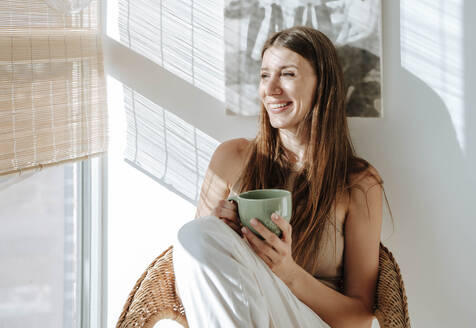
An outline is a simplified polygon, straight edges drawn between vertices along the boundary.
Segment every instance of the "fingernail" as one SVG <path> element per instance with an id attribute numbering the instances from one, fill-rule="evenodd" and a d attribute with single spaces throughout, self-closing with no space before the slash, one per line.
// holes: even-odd
<path id="1" fill-rule="evenodd" d="M 277 220 L 278 219 L 278 215 L 275 213 L 273 213 L 271 218 L 274 220 Z"/>
<path id="2" fill-rule="evenodd" d="M 244 227 L 242 227 L 241 230 L 243 233 L 246 233 L 247 231 L 248 230 Z"/>
<path id="3" fill-rule="evenodd" d="M 252 225 L 256 225 L 257 224 L 257 220 L 254 218 L 250 220 L 250 222 Z"/>

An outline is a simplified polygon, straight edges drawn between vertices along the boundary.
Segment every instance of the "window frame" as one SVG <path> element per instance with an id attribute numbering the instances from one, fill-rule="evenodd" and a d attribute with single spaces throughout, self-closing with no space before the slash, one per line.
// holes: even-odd
<path id="1" fill-rule="evenodd" d="M 80 265 L 78 272 L 79 277 L 77 291 L 79 296 L 78 307 L 79 318 L 77 328 L 97 328 L 106 327 L 107 323 L 107 155 L 103 154 L 77 163 L 78 175 L 77 193 L 78 209 L 78 215 L 80 219 L 78 232 Z"/>

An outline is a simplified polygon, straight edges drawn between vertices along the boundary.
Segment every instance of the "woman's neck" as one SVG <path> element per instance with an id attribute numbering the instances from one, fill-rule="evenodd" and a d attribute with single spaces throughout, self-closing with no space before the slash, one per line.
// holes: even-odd
<path id="1" fill-rule="evenodd" d="M 300 169 L 304 162 L 305 144 L 302 138 L 299 137 L 295 131 L 280 129 L 279 131 L 281 142 L 286 152 L 286 154 L 289 158 L 294 166 L 298 169 Z"/>

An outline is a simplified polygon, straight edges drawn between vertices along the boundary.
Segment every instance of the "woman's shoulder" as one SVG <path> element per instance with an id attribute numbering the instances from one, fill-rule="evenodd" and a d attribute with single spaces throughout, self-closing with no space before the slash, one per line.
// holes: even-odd
<path id="1" fill-rule="evenodd" d="M 235 139 L 231 139 L 224 142 L 219 145 L 215 151 L 213 158 L 220 161 L 224 161 L 228 162 L 231 160 L 239 160 L 244 159 L 253 141 L 243 138 L 237 138 Z"/>
<path id="2" fill-rule="evenodd" d="M 377 185 L 383 185 L 383 179 L 378 171 L 373 165 L 366 161 L 359 158 L 357 163 L 354 167 L 354 171 L 349 174 L 349 188 L 357 188 L 366 191 L 371 187 Z"/>
<path id="3" fill-rule="evenodd" d="M 244 138 L 234 138 L 236 139 L 231 139 L 223 142 L 218 146 L 217 150 L 220 149 L 221 151 L 228 152 L 232 154 L 238 155 L 242 153 L 248 149 L 252 142 L 252 140 Z"/>
<path id="4" fill-rule="evenodd" d="M 349 175 L 349 182 L 347 191 L 345 194 L 346 212 L 347 214 L 351 207 L 366 207 L 370 205 L 370 203 L 381 201 L 383 190 L 383 181 L 377 169 L 367 162 L 365 166 L 354 172 Z"/>
<path id="5" fill-rule="evenodd" d="M 368 187 L 372 186 L 376 184 L 382 184 L 383 182 L 382 178 L 377 169 L 373 166 L 369 166 L 369 167 L 360 172 L 355 173 L 351 174 L 349 178 L 351 185 L 351 186 L 355 185 L 363 187 Z"/>
<path id="6" fill-rule="evenodd" d="M 244 138 L 234 139 L 228 140 L 220 144 L 216 149 L 211 159 L 209 168 L 229 182 L 234 181 L 241 172 L 246 162 L 246 159 L 252 144 L 252 141 Z"/>

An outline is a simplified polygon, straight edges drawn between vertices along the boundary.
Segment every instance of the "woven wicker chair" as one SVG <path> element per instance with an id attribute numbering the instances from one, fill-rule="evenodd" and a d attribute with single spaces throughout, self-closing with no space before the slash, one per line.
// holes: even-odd
<path id="1" fill-rule="evenodd" d="M 135 327 L 152 328 L 159 320 L 166 319 L 174 320 L 183 326 L 188 327 L 184 309 L 175 292 L 175 279 L 172 258 L 172 246 L 157 257 L 149 266 L 136 283 L 129 296 L 115 328 L 124 328 Z M 380 243 L 379 262 L 379 274 L 377 284 L 375 314 L 381 328 L 410 328 L 407 300 L 404 286 L 399 267 L 390 251 Z"/>

